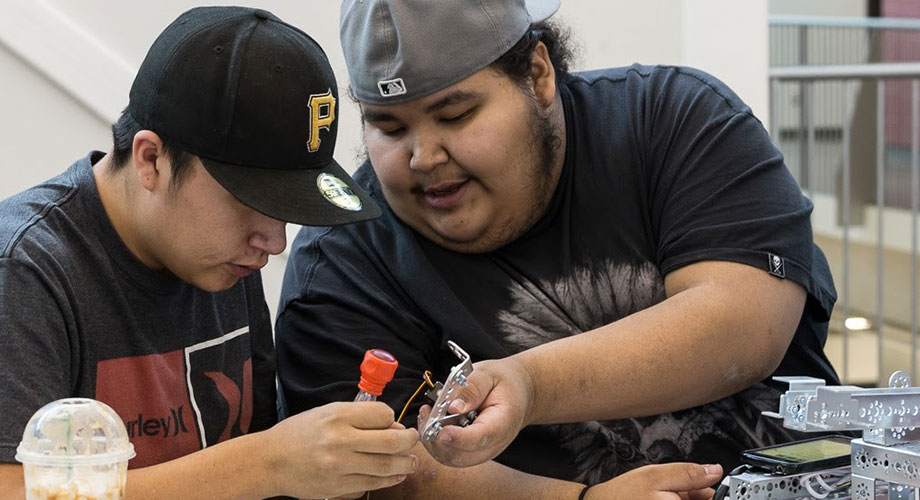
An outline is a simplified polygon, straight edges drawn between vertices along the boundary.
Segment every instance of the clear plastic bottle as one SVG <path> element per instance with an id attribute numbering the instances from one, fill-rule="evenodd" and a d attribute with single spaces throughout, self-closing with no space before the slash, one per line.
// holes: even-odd
<path id="1" fill-rule="evenodd" d="M 387 351 L 380 349 L 371 349 L 366 352 L 363 360 L 360 366 L 361 374 L 360 380 L 358 384 L 359 391 L 353 401 L 374 401 L 381 395 L 386 384 L 391 381 L 398 365 L 396 358 Z"/>

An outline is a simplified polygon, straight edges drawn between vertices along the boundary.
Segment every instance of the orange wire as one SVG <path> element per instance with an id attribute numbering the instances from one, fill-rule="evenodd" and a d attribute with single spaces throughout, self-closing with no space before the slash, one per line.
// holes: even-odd
<path id="1" fill-rule="evenodd" d="M 401 422 L 411 404 L 425 386 L 434 387 L 434 385 L 431 379 L 431 371 L 426 370 L 423 375 L 423 381 L 409 399 L 405 405 L 396 421 L 397 422 Z"/>

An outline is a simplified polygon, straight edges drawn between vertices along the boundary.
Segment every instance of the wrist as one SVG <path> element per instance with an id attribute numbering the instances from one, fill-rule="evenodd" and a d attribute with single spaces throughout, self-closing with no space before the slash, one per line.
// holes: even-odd
<path id="1" fill-rule="evenodd" d="M 531 363 L 526 350 L 522 353 L 506 358 L 512 363 L 511 370 L 518 374 L 521 385 L 520 389 L 523 394 L 524 410 L 521 428 L 528 426 L 535 423 L 541 423 L 542 417 L 540 414 L 540 405 L 537 399 L 539 396 L 537 390 L 537 376 Z"/>
<path id="2" fill-rule="evenodd" d="M 281 480 L 283 476 L 281 469 L 282 464 L 280 456 L 275 452 L 281 448 L 273 440 L 272 428 L 260 432 L 244 435 L 237 438 L 244 447 L 247 459 L 241 462 L 248 462 L 247 471 L 243 471 L 250 479 L 251 488 L 256 494 L 256 498 L 266 498 L 281 495 L 284 488 Z"/>
<path id="3" fill-rule="evenodd" d="M 585 485 L 579 494 L 578 499 L 579 500 L 585 500 L 588 491 L 591 487 L 591 485 Z"/>
<path id="4" fill-rule="evenodd" d="M 530 493 L 530 498 L 542 500 L 556 500 L 560 499 L 571 500 L 581 500 L 580 494 L 586 487 L 585 485 L 577 482 L 552 479 L 544 477 L 538 477 L 542 481 L 534 484 L 534 488 Z M 520 495 L 513 497 L 517 499 Z"/>

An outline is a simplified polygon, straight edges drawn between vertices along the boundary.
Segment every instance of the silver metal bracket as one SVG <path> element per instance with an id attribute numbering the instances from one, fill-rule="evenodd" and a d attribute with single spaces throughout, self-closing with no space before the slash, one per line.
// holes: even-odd
<path id="1" fill-rule="evenodd" d="M 855 386 L 838 386 L 824 387 L 824 380 L 807 377 L 773 377 L 778 381 L 788 382 L 791 388 L 780 397 L 779 412 L 762 412 L 767 416 L 783 419 L 783 425 L 788 428 L 803 431 L 828 431 L 863 430 L 866 441 L 887 444 L 920 440 L 920 387 L 910 387 L 910 379 L 904 372 L 898 371 L 891 375 L 888 388 L 863 388 Z"/>
<path id="2" fill-rule="evenodd" d="M 824 380 L 807 377 L 774 377 L 775 380 L 789 383 L 789 390 L 780 397 L 779 411 L 762 413 L 768 416 L 782 418 L 785 427 L 805 431 L 863 430 L 863 439 L 854 439 L 851 443 L 851 462 L 852 480 L 849 494 L 853 500 L 874 500 L 881 497 L 890 500 L 920 500 L 920 387 L 911 387 L 910 377 L 902 371 L 896 371 L 890 376 L 888 388 L 864 388 L 853 386 L 824 387 Z M 763 474 L 744 473 L 730 478 L 732 499 L 763 499 L 798 498 L 800 481 Z"/>
<path id="3" fill-rule="evenodd" d="M 825 381 L 819 378 L 799 376 L 772 377 L 776 381 L 788 383 L 789 387 L 786 393 L 780 396 L 779 408 L 778 412 L 762 412 L 766 416 L 777 418 L 782 418 L 784 427 L 800 431 L 817 430 L 808 425 L 806 421 L 807 407 L 808 402 L 815 397 L 816 389 L 825 385 Z"/>
<path id="4" fill-rule="evenodd" d="M 861 439 L 854 439 L 851 444 L 852 452 L 852 499 L 857 500 L 871 500 L 877 497 L 879 484 L 887 484 L 890 498 L 916 498 L 917 487 L 920 486 L 920 443 L 915 442 L 888 446 L 869 443 Z"/>
<path id="5" fill-rule="evenodd" d="M 462 361 L 452 368 L 426 422 L 421 430 L 421 440 L 426 446 L 437 437 L 444 426 L 449 425 L 464 425 L 469 423 L 476 414 L 451 414 L 447 413 L 449 405 L 457 398 L 457 388 L 467 386 L 467 378 L 473 371 L 471 359 L 467 353 L 452 341 L 448 341 L 447 346 Z"/>
<path id="6" fill-rule="evenodd" d="M 804 482 L 817 475 L 827 476 L 823 474 L 809 473 L 785 476 L 781 476 L 767 473 L 745 472 L 729 477 L 729 492 L 727 498 L 731 500 L 788 500 L 813 498 L 805 486 Z M 829 494 L 826 499 L 849 498 L 849 491 Z"/>

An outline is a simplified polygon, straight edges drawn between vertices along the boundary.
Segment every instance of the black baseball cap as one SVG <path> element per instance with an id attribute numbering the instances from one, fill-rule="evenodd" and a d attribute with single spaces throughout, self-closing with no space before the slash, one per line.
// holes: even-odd
<path id="1" fill-rule="evenodd" d="M 152 45 L 135 78 L 126 112 L 145 129 L 152 130 L 186 151 L 200 157 L 207 171 L 241 202 L 272 218 L 305 225 L 335 225 L 376 218 L 381 210 L 332 158 L 337 134 L 338 87 L 324 51 L 311 37 L 265 10 L 240 7 L 198 7 L 183 13 L 161 33 Z"/>

